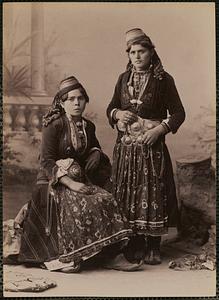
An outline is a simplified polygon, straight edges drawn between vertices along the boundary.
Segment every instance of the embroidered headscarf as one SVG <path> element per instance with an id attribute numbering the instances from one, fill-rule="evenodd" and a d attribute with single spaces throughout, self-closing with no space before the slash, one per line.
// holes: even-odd
<path id="1" fill-rule="evenodd" d="M 54 120 L 59 118 L 61 115 L 65 113 L 64 109 L 61 105 L 61 103 L 67 100 L 67 96 L 68 92 L 73 90 L 78 89 L 81 91 L 85 98 L 86 102 L 89 102 L 89 98 L 86 91 L 82 85 L 74 76 L 71 76 L 61 81 L 59 87 L 58 91 L 53 100 L 52 105 L 49 111 L 48 112 L 43 118 L 42 124 L 45 127 Z"/>

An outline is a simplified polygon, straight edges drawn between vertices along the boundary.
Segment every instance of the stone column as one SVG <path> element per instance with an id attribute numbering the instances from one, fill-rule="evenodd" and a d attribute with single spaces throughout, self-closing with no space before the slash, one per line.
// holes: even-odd
<path id="1" fill-rule="evenodd" d="M 45 70 L 44 47 L 44 18 L 43 3 L 31 3 L 31 32 L 32 36 L 31 43 L 31 96 L 46 96 L 47 94 L 45 88 Z"/>
<path id="2" fill-rule="evenodd" d="M 11 34 L 14 28 L 13 25 L 13 2 L 12 4 L 8 3 L 4 3 L 3 8 L 3 36 L 4 48 L 6 51 L 8 50 Z"/>

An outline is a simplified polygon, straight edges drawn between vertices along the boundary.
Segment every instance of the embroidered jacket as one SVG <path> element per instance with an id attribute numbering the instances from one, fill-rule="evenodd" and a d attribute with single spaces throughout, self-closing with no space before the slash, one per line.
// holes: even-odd
<path id="1" fill-rule="evenodd" d="M 157 79 L 150 75 L 147 85 L 140 99 L 142 102 L 139 107 L 137 114 L 141 117 L 145 119 L 163 120 L 167 119 L 168 113 L 169 113 L 167 124 L 169 128 L 172 133 L 176 133 L 178 129 L 185 119 L 185 112 L 181 101 L 175 85 L 174 80 L 172 76 L 166 72 L 164 72 L 162 80 Z M 119 76 L 112 99 L 108 106 L 107 111 L 107 115 L 112 128 L 115 122 L 113 121 L 111 112 L 114 109 L 128 110 L 136 113 L 135 109 L 130 101 L 131 101 L 133 97 L 130 93 L 127 84 L 131 75 L 131 71 L 126 71 Z"/>
<path id="2" fill-rule="evenodd" d="M 59 119 L 55 120 L 46 127 L 43 127 L 40 160 L 40 169 L 37 178 L 38 185 L 40 183 L 48 182 L 50 180 L 56 181 L 56 175 L 58 168 L 55 162 L 61 159 L 72 158 L 78 162 L 83 169 L 87 159 L 92 151 L 96 148 L 101 149 L 100 145 L 97 139 L 95 132 L 95 125 L 89 120 L 83 118 L 84 127 L 85 129 L 86 145 L 85 150 L 81 153 L 75 150 L 72 144 L 70 124 L 68 119 L 66 115 L 62 115 Z"/>

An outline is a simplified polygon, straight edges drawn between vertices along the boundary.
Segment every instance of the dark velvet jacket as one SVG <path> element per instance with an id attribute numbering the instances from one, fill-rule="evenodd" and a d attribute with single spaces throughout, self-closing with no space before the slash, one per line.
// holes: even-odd
<path id="1" fill-rule="evenodd" d="M 28 204 L 28 211 L 23 224 L 23 234 L 21 238 L 21 246 L 19 256 L 19 261 L 22 262 L 40 263 L 59 258 L 59 253 L 57 229 L 57 204 L 48 192 L 49 182 L 55 189 L 58 185 L 56 160 L 72 158 L 78 162 L 83 169 L 87 159 L 91 153 L 92 148 L 96 147 L 100 149 L 100 146 L 95 134 L 95 126 L 91 121 L 84 119 L 85 125 L 85 130 L 87 138 L 87 147 L 83 154 L 76 152 L 72 145 L 71 136 L 70 125 L 66 115 L 62 115 L 59 119 L 52 121 L 47 127 L 43 127 L 40 160 L 40 168 L 37 179 L 37 183 L 33 190 L 32 197 Z M 93 173 L 86 174 L 87 181 L 105 188 L 105 186 L 111 174 L 111 165 L 107 156 L 101 150 L 101 158 L 98 166 Z M 46 226 L 49 231 L 49 235 L 46 231 Z"/>
<path id="2" fill-rule="evenodd" d="M 87 146 L 83 154 L 77 153 L 73 147 L 71 140 L 71 134 L 69 122 L 65 114 L 59 118 L 50 123 L 47 127 L 43 127 L 42 135 L 42 139 L 40 159 L 40 169 L 37 178 L 37 182 L 38 184 L 46 182 L 50 180 L 54 181 L 56 176 L 56 172 L 58 168 L 56 166 L 56 161 L 60 159 L 73 158 L 79 163 L 83 169 L 90 154 L 92 148 L 96 148 L 101 149 L 100 145 L 97 139 L 95 132 L 95 126 L 90 120 L 84 119 L 83 120 L 85 123 L 85 130 L 87 138 Z M 105 162 L 109 168 L 109 161 L 107 157 L 102 152 L 101 160 Z"/>
<path id="3" fill-rule="evenodd" d="M 172 76 L 166 72 L 163 73 L 162 80 L 156 78 L 151 75 L 145 90 L 140 100 L 143 102 L 139 107 L 137 114 L 144 119 L 163 120 L 167 119 L 168 114 L 170 115 L 167 123 L 169 128 L 172 133 L 176 133 L 178 129 L 185 119 L 185 112 Z M 129 110 L 136 113 L 135 109 L 130 102 L 133 98 L 129 92 L 127 84 L 131 75 L 131 71 L 126 71 L 119 76 L 112 99 L 107 108 L 107 115 L 111 126 L 114 127 L 115 122 L 112 118 L 111 113 L 113 109 Z M 169 225 L 175 225 L 179 223 L 176 192 L 171 159 L 165 143 L 164 144 L 164 154 L 165 160 L 164 177 L 166 182 L 167 192 L 167 200 Z M 123 134 L 124 133 L 118 132 L 117 142 L 119 142 Z M 164 136 L 160 139 L 165 140 Z"/>
<path id="4" fill-rule="evenodd" d="M 143 102 L 140 106 L 137 115 L 145 119 L 163 120 L 167 118 L 167 113 L 168 111 L 170 116 L 169 118 L 168 125 L 172 133 L 176 133 L 178 129 L 183 122 L 185 118 L 185 112 L 181 101 L 175 85 L 174 80 L 171 75 L 166 72 L 164 72 L 162 80 L 156 79 L 151 75 L 145 90 L 140 100 Z M 114 94 L 110 103 L 107 109 L 107 114 L 110 123 L 113 127 L 113 121 L 111 117 L 111 111 L 115 108 L 123 110 L 127 110 L 135 112 L 135 110 L 130 102 L 133 97 L 130 95 L 127 84 L 132 71 L 127 71 L 120 75 L 115 88 Z"/>

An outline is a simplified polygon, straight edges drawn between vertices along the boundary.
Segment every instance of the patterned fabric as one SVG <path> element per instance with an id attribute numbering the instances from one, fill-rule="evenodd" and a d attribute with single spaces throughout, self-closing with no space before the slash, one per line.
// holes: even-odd
<path id="1" fill-rule="evenodd" d="M 120 246 L 127 243 L 128 237 L 133 233 L 129 227 L 126 217 L 121 214 L 120 208 L 112 195 L 100 187 L 93 185 L 89 185 L 89 193 L 82 193 L 73 191 L 63 185 L 58 183 L 54 188 L 46 185 L 39 185 L 33 194 L 33 198 L 29 204 L 28 212 L 24 224 L 19 260 L 22 262 L 47 262 L 59 259 L 62 263 L 69 262 L 73 262 L 77 264 L 80 260 L 85 260 L 99 253 L 104 247 L 120 241 Z M 59 169 L 63 169 L 69 177 L 78 182 L 85 182 L 84 171 L 76 161 L 72 159 L 66 159 L 64 160 L 58 160 L 56 163 Z"/>
<path id="2" fill-rule="evenodd" d="M 176 133 L 178 129 L 185 119 L 185 112 L 183 106 L 176 88 L 175 83 L 173 77 L 166 72 L 164 72 L 162 80 L 158 80 L 152 76 L 149 77 L 147 85 L 140 99 L 142 103 L 139 107 L 137 115 L 145 119 L 160 120 L 166 120 L 169 113 L 169 118 L 167 123 L 172 133 Z M 120 75 L 116 85 L 114 94 L 110 103 L 107 108 L 107 116 L 112 127 L 116 123 L 114 123 L 111 117 L 111 113 L 113 109 L 129 110 L 136 113 L 136 111 L 133 107 L 130 101 L 134 98 L 130 93 L 128 84 L 131 75 L 131 71 L 127 71 Z"/>
<path id="3" fill-rule="evenodd" d="M 135 71 L 133 75 L 133 81 L 134 95 L 136 99 L 139 97 L 140 93 L 141 92 L 143 87 L 146 82 L 149 75 L 147 72 L 137 72 Z"/>
<path id="4" fill-rule="evenodd" d="M 127 145 L 120 143 L 116 144 L 114 149 L 113 164 L 113 175 L 114 195 L 119 204 L 129 221 L 129 223 L 134 232 L 153 235 L 161 235 L 167 233 L 167 226 L 168 222 L 167 213 L 167 198 L 166 187 L 163 176 L 163 165 L 164 159 L 163 146 L 163 142 L 157 142 L 151 149 L 146 145 L 133 144 Z"/>
<path id="5" fill-rule="evenodd" d="M 67 115 L 67 119 L 68 117 L 71 133 L 71 139 L 72 145 L 75 150 L 78 154 L 82 155 L 86 149 L 87 143 L 87 138 L 85 129 L 86 125 L 86 124 L 85 120 L 78 121 L 74 121 L 72 117 L 69 115 Z"/>
<path id="6" fill-rule="evenodd" d="M 97 254 L 105 247 L 114 243 L 118 242 L 126 244 L 129 236 L 132 234 L 132 230 L 128 228 L 127 219 L 121 215 L 120 210 L 113 196 L 106 191 L 96 186 L 91 186 L 92 193 L 88 195 L 72 191 L 61 185 L 50 193 L 51 207 L 50 234 L 48 235 L 46 231 L 47 227 L 47 210 L 45 205 L 47 194 L 47 185 L 38 185 L 34 191 L 32 200 L 30 202 L 27 216 L 24 222 L 23 233 L 21 239 L 21 247 L 19 255 L 19 262 L 41 263 L 58 259 L 62 262 L 72 262 L 76 263 L 81 260 L 85 260 Z"/>
<path id="7" fill-rule="evenodd" d="M 24 222 L 19 261 L 24 263 L 28 262 L 35 263 L 49 262 L 59 259 L 65 261 L 77 262 L 78 260 L 89 258 L 102 250 L 102 248 L 113 243 L 118 242 L 116 246 L 127 242 L 127 240 L 132 231 L 128 226 L 126 219 L 122 216 L 113 196 L 96 185 L 100 186 L 105 188 L 108 184 L 111 173 L 111 165 L 108 157 L 102 152 L 95 133 L 95 125 L 89 120 L 82 118 L 83 131 L 81 125 L 74 122 L 75 127 L 73 131 L 70 128 L 69 120 L 65 114 L 56 119 L 51 122 L 47 126 L 43 128 L 40 164 L 40 168 L 35 188 L 31 200 L 28 204 L 28 211 Z M 89 186 L 89 195 L 70 190 L 59 182 L 59 178 L 66 175 L 76 181 L 87 184 L 91 182 Z M 96 169 L 90 173 L 86 173 L 85 168 L 86 162 L 90 154 L 93 149 L 99 149 L 101 155 L 100 162 Z M 72 133 L 76 131 L 80 133 L 82 130 L 86 140 L 85 149 L 82 151 L 83 146 L 74 148 L 72 141 Z"/>
<path id="8" fill-rule="evenodd" d="M 121 215 L 120 210 L 117 203 L 111 194 L 97 186 L 93 185 L 89 185 L 89 194 L 84 194 L 73 191 L 63 185 L 59 185 L 51 191 L 51 195 L 57 204 L 57 208 L 58 224 L 57 228 L 59 245 L 60 261 L 65 262 L 69 262 L 73 261 L 77 263 L 78 261 L 87 259 L 92 256 L 101 251 L 103 247 L 119 241 L 126 240 L 132 232 L 128 227 L 127 221 L 126 217 Z M 74 160 L 68 169 L 68 176 L 75 181 L 82 182 L 84 181 L 83 171 L 80 167 L 80 165 Z"/>
<path id="9" fill-rule="evenodd" d="M 130 78 L 127 84 L 129 93 L 132 99 L 130 99 L 130 102 L 133 107 L 135 112 L 137 113 L 140 105 L 144 102 L 141 101 L 141 98 L 148 83 L 149 78 L 151 74 L 150 68 L 146 71 L 136 71 L 133 67 L 131 73 Z"/>
<path id="10" fill-rule="evenodd" d="M 178 129 L 185 119 L 185 112 L 181 100 L 177 91 L 173 77 L 166 72 L 163 72 L 161 80 L 155 76 L 154 71 L 149 77 L 148 82 L 140 99 L 141 102 L 137 110 L 137 115 L 143 119 L 163 121 L 164 120 L 169 129 L 172 133 L 176 133 Z M 136 108 L 132 105 L 131 101 L 133 98 L 128 85 L 132 71 L 132 69 L 129 69 L 120 75 L 117 82 L 112 99 L 107 108 L 107 117 L 108 115 L 110 125 L 114 128 L 115 124 L 111 114 L 114 109 L 128 110 L 136 114 Z M 165 137 L 163 137 L 164 167 L 163 178 L 162 180 L 165 186 L 167 198 L 168 225 L 173 226 L 179 222 L 178 217 L 178 213 L 176 191 L 174 180 L 172 164 L 168 150 L 165 143 Z M 126 150 L 134 151 L 141 148 L 133 145 L 129 146 L 121 145 L 121 140 L 123 140 L 124 132 L 118 131 L 118 134 L 114 154 L 114 162 L 113 171 L 114 185 L 117 179 L 119 181 L 123 173 L 128 167 L 132 168 L 131 162 L 128 164 L 123 157 L 126 153 Z M 147 159 L 144 163 L 144 165 L 148 165 L 148 171 L 151 172 L 150 159 Z M 142 177 L 146 178 L 140 167 L 138 167 L 138 177 L 144 176 Z M 147 148 L 145 153 L 144 151 L 140 154 L 140 158 L 143 156 L 147 157 Z M 120 177 L 117 173 L 116 169 L 117 165 L 121 172 Z M 129 206 L 128 201 L 126 201 L 127 207 Z M 127 200 L 126 196 L 123 198 Z M 118 153 L 115 151 L 121 151 Z M 163 214 L 165 216 L 165 210 Z"/>
<path id="11" fill-rule="evenodd" d="M 56 161 L 60 159 L 72 158 L 78 161 L 81 167 L 84 168 L 86 163 L 87 158 L 89 157 L 91 149 L 96 148 L 101 149 L 100 145 L 97 139 L 95 132 L 95 126 L 92 122 L 88 120 L 83 118 L 85 133 L 87 142 L 86 146 L 85 151 L 81 152 L 76 152 L 76 149 L 72 145 L 71 130 L 68 118 L 67 118 L 66 114 L 49 124 L 47 127 L 43 127 L 42 136 L 42 140 L 40 158 L 40 165 L 39 172 L 37 178 L 37 182 L 41 182 L 43 181 L 47 182 L 53 178 L 56 184 L 56 173 L 54 168 L 56 165 Z M 99 175 L 95 171 L 95 175 Z M 94 183 L 98 185 L 100 184 Z M 102 152 L 101 155 L 102 158 Z"/>
<path id="12" fill-rule="evenodd" d="M 92 186 L 92 191 L 90 195 L 83 194 L 72 191 L 65 187 L 60 185 L 54 192 L 55 194 L 55 198 L 58 202 L 58 206 L 59 224 L 58 222 L 59 251 L 62 255 L 60 256 L 59 260 L 63 262 L 67 262 L 83 260 L 87 259 L 102 250 L 103 247 L 124 239 L 124 242 L 132 231 L 127 227 L 127 219 L 123 216 L 121 214 L 117 203 L 110 193 L 96 186 Z"/>

